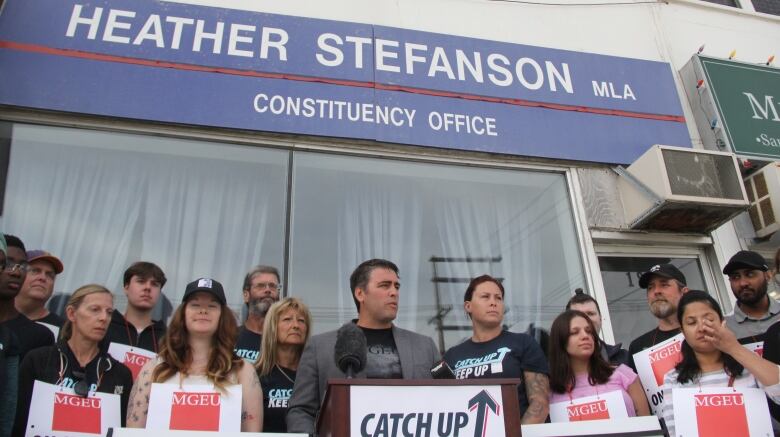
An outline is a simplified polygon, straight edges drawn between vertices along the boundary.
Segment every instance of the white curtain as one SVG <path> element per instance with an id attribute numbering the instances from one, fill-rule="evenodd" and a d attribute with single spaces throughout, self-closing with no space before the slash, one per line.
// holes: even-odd
<path id="1" fill-rule="evenodd" d="M 178 305 L 186 283 L 200 276 L 211 276 L 224 284 L 230 305 L 237 310 L 242 306 L 241 294 L 242 276 L 250 266 L 268 258 L 281 259 L 281 254 L 262 253 L 270 221 L 283 223 L 284 207 L 277 199 L 282 199 L 286 183 L 283 155 L 277 158 L 280 165 L 257 158 L 267 151 L 209 145 L 205 143 L 78 130 L 14 125 L 4 214 L 0 222 L 3 232 L 18 235 L 29 249 L 46 249 L 64 260 L 65 270 L 57 279 L 55 291 L 69 293 L 85 283 L 102 283 L 115 292 L 115 306 L 123 307 L 122 274 L 131 263 L 140 260 L 150 261 L 162 266 L 169 280 L 163 291 L 173 307 Z M 273 184 L 262 177 L 272 173 L 279 182 Z M 283 228 L 273 230 L 283 235 Z"/>
<path id="2" fill-rule="evenodd" d="M 351 272 L 363 261 L 374 258 L 381 258 L 393 261 L 399 268 L 402 283 L 397 323 L 408 329 L 417 330 L 416 310 L 419 298 L 418 279 L 421 262 L 421 249 L 422 215 L 419 195 L 415 194 L 414 186 L 406 181 L 398 180 L 389 185 L 371 182 L 364 174 L 345 176 L 351 180 L 343 185 L 342 203 L 338 211 L 337 244 L 337 254 L 338 272 Z M 355 306 L 350 294 L 338 293 L 339 320 L 347 320 L 355 317 Z M 349 273 L 339 276 L 339 290 L 349 290 Z"/>

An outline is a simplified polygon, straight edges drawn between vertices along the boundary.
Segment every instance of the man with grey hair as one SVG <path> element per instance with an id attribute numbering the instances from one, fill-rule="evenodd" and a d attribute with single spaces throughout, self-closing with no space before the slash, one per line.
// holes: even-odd
<path id="1" fill-rule="evenodd" d="M 263 328 L 265 317 L 271 305 L 279 300 L 282 287 L 278 270 L 274 267 L 259 265 L 252 268 L 245 277 L 243 288 L 243 295 L 248 312 L 247 318 L 244 324 L 240 327 L 235 352 L 238 356 L 254 363 L 259 358 Z"/>

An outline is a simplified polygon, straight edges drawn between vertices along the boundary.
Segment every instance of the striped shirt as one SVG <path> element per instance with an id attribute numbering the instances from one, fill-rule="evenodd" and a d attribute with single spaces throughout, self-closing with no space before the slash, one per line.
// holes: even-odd
<path id="1" fill-rule="evenodd" d="M 702 373 L 697 379 L 681 384 L 677 381 L 678 371 L 673 369 L 665 375 L 663 387 L 663 402 L 657 412 L 658 417 L 664 419 L 670 436 L 675 436 L 675 433 L 672 388 L 677 388 L 700 387 L 728 387 L 730 377 L 724 370 Z M 763 387 L 757 381 L 748 371 L 744 370 L 740 376 L 735 379 L 733 385 L 734 387 L 757 388 L 762 388 L 774 403 L 780 403 L 780 383 L 771 386 Z"/>

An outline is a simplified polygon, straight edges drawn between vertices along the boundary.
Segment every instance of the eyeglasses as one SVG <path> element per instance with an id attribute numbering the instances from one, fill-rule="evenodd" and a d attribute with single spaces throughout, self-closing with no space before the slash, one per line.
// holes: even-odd
<path id="1" fill-rule="evenodd" d="M 260 282 L 262 283 L 257 283 L 252 286 L 253 289 L 260 291 L 267 289 L 269 289 L 273 291 L 278 291 L 282 289 L 282 284 L 279 284 L 271 282 L 265 283 L 267 282 Z"/>
<path id="2" fill-rule="evenodd" d="M 10 263 L 6 260 L 4 263 L 0 263 L 0 267 L 5 271 L 10 273 L 18 269 L 20 273 L 25 273 L 29 270 L 29 265 L 27 262 L 15 263 Z"/>

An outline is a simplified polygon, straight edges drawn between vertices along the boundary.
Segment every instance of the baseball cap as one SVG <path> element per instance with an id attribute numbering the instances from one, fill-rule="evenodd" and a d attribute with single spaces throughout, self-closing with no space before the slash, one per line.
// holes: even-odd
<path id="1" fill-rule="evenodd" d="M 738 269 L 743 268 L 754 269 L 756 270 L 767 271 L 768 267 L 764 258 L 758 253 L 751 251 L 744 250 L 738 252 L 734 255 L 731 258 L 723 269 L 723 273 L 727 275 Z"/>
<path id="2" fill-rule="evenodd" d="M 56 274 L 60 274 L 64 269 L 63 262 L 62 264 L 61 260 L 47 251 L 38 249 L 40 250 L 30 250 L 26 252 L 28 264 L 37 261 L 46 261 L 50 263 L 53 267 Z"/>
<path id="3" fill-rule="evenodd" d="M 186 288 L 182 301 L 185 302 L 197 292 L 207 292 L 216 298 L 222 305 L 226 305 L 226 298 L 222 284 L 215 280 L 210 278 L 201 278 L 189 283 Z"/>
<path id="4" fill-rule="evenodd" d="M 676 280 L 683 284 L 686 284 L 686 279 L 682 272 L 674 265 L 666 263 L 667 264 L 658 264 L 653 266 L 647 271 L 642 274 L 639 279 L 639 284 L 641 288 L 646 289 L 648 286 L 650 279 L 654 276 L 658 276 Z"/>

